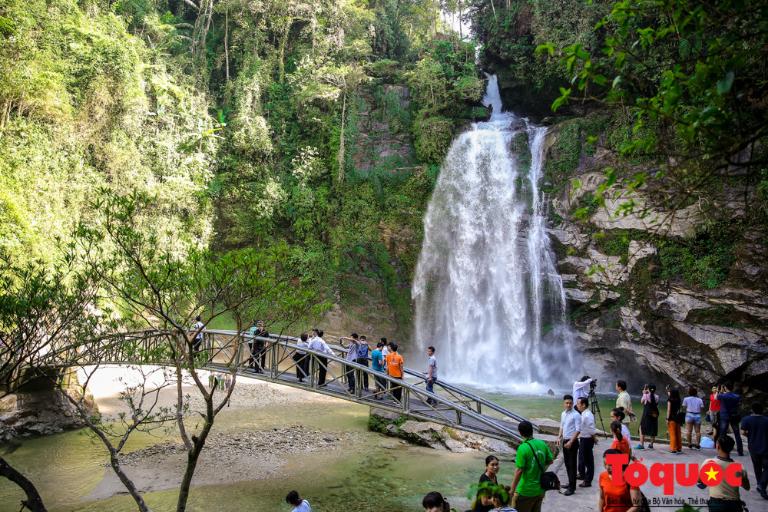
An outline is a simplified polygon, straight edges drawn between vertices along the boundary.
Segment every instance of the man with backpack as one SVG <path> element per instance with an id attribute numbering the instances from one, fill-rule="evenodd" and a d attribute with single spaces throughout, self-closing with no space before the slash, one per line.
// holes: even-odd
<path id="1" fill-rule="evenodd" d="M 516 469 L 510 491 L 513 496 L 511 504 L 518 512 L 540 512 L 544 498 L 545 489 L 542 485 L 542 476 L 554 459 L 552 452 L 544 441 L 533 438 L 533 425 L 528 421 L 521 421 L 518 426 L 518 430 L 524 440 L 517 449 L 515 463 Z M 559 482 L 555 483 L 559 488 Z"/>
<path id="2" fill-rule="evenodd" d="M 363 335 L 359 339 L 357 353 L 357 357 L 356 362 L 361 365 L 366 367 L 369 365 L 368 360 L 369 350 L 369 346 L 367 341 L 367 337 Z M 367 372 L 363 372 L 362 377 L 362 386 L 365 391 L 369 391 L 369 380 Z"/>

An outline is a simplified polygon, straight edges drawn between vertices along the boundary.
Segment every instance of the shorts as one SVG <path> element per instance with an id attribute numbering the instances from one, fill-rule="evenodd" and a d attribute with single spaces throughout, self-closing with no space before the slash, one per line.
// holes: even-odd
<path id="1" fill-rule="evenodd" d="M 688 423 L 692 423 L 698 425 L 702 424 L 701 423 L 701 413 L 695 413 L 687 412 L 685 415 L 685 422 Z"/>

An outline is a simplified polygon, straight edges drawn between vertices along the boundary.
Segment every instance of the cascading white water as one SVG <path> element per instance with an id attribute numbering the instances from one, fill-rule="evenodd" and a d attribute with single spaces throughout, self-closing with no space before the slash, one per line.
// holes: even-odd
<path id="1" fill-rule="evenodd" d="M 565 317 L 565 295 L 546 231 L 543 198 L 538 188 L 543 169 L 545 129 L 503 111 L 496 76 L 490 76 L 483 103 L 492 109 L 491 120 L 475 124 L 454 140 L 444 162 L 424 220 L 424 239 L 412 290 L 416 308 L 415 337 L 420 346 L 434 345 L 438 351 L 442 376 L 448 380 L 501 389 L 534 391 L 555 386 L 570 366 L 570 334 Z M 526 150 L 515 154 L 511 143 L 527 139 Z"/>

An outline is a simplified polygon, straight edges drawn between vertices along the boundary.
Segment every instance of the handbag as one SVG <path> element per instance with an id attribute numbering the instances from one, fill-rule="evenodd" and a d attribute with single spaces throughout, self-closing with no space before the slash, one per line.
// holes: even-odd
<path id="1" fill-rule="evenodd" d="M 524 444 L 528 445 L 538 466 L 542 473 L 540 477 L 540 485 L 544 491 L 555 490 L 559 491 L 561 487 L 561 484 L 557 475 L 553 472 L 547 472 L 538 459 L 535 451 L 527 440 Z"/>

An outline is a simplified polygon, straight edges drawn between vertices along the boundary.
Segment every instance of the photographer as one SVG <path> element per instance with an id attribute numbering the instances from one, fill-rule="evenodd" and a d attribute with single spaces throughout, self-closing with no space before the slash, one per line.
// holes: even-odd
<path id="1" fill-rule="evenodd" d="M 658 434 L 659 402 L 659 397 L 656 393 L 656 386 L 653 384 L 645 384 L 643 388 L 643 393 L 641 399 L 641 403 L 643 406 L 643 411 L 640 424 L 640 443 L 634 448 L 639 449 L 644 449 L 646 436 L 650 438 L 649 448 L 653 449 L 655 438 Z"/>
<path id="2" fill-rule="evenodd" d="M 597 378 L 591 378 L 588 376 L 583 376 L 581 379 L 573 384 L 573 393 L 572 393 L 574 400 L 578 401 L 579 398 L 588 398 L 589 392 L 595 389 L 597 382 Z"/>

